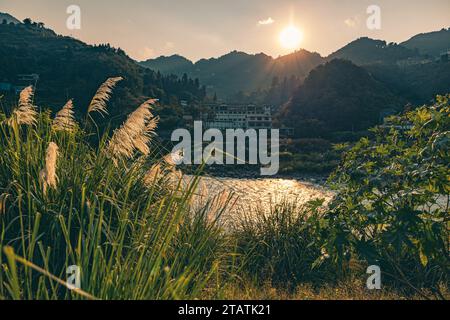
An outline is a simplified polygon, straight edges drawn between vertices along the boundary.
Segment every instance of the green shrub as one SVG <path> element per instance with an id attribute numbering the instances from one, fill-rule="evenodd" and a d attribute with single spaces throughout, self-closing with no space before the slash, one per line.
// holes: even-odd
<path id="1" fill-rule="evenodd" d="M 366 138 L 361 139 L 345 156 L 343 162 L 334 174 L 331 180 L 337 189 L 337 194 L 330 206 L 330 213 L 326 215 L 322 223 L 326 226 L 322 234 L 325 249 L 334 261 L 341 264 L 355 256 L 365 259 L 369 264 L 379 265 L 387 280 L 420 293 L 422 288 L 432 288 L 439 296 L 438 283 L 447 283 L 449 272 L 449 208 L 450 174 L 449 170 L 450 156 L 450 109 L 447 97 L 438 97 L 435 105 L 422 107 L 398 117 L 391 118 L 389 126 L 378 127 L 373 130 L 374 138 L 370 140 Z"/>

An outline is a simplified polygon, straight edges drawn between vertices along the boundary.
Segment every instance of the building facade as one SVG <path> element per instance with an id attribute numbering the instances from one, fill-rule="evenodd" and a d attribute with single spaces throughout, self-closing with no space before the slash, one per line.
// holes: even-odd
<path id="1" fill-rule="evenodd" d="M 206 106 L 211 110 L 210 114 L 205 115 L 205 129 L 215 128 L 220 130 L 233 129 L 245 129 L 243 130 L 252 129 L 272 129 L 272 119 L 271 108 L 266 106 L 247 105 L 229 104 L 211 104 Z"/>

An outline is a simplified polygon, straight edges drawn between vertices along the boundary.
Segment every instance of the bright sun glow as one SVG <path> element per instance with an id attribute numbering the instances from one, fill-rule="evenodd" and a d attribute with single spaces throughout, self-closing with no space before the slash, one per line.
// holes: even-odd
<path id="1" fill-rule="evenodd" d="M 303 38 L 303 34 L 299 29 L 294 26 L 288 26 L 280 33 L 280 37 L 279 37 L 281 45 L 285 48 L 288 49 L 298 49 L 300 46 L 302 42 Z"/>

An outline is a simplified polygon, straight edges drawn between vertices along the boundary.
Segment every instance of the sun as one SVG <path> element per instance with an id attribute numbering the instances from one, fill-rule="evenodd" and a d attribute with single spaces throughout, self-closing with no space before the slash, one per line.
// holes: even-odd
<path id="1" fill-rule="evenodd" d="M 303 34 L 300 29 L 296 27 L 291 25 L 282 30 L 279 37 L 280 43 L 284 48 L 289 49 L 299 49 L 303 39 Z"/>

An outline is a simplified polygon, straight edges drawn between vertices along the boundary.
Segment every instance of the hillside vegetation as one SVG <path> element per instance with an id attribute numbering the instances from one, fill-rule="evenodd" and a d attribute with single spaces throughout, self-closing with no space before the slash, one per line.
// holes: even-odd
<path id="1" fill-rule="evenodd" d="M 337 59 L 344 59 L 349 60 L 358 65 L 377 64 L 389 64 L 396 63 L 397 61 L 415 58 L 420 58 L 421 56 L 415 51 L 394 43 L 386 43 L 386 41 L 380 40 L 376 40 L 365 37 L 364 38 L 360 38 L 348 44 L 332 54 L 328 58 L 328 60 Z"/>
<path id="2" fill-rule="evenodd" d="M 344 60 L 334 60 L 313 70 L 305 81 L 294 94 L 290 101 L 281 112 L 281 121 L 295 127 L 297 137 L 322 137 L 329 138 L 331 134 L 341 131 L 359 131 L 364 130 L 380 122 L 380 118 L 383 110 L 389 109 L 395 112 L 400 111 L 404 102 L 396 96 L 382 83 L 375 79 L 364 69 Z"/>
<path id="3" fill-rule="evenodd" d="M 450 51 L 450 28 L 444 29 L 438 31 L 427 33 L 419 34 L 406 41 L 401 43 L 401 45 L 409 49 L 418 50 L 418 52 L 432 56 L 437 57 L 443 53 Z"/>
<path id="4" fill-rule="evenodd" d="M 198 81 L 187 78 L 181 78 L 171 75 L 164 76 L 159 73 L 138 66 L 135 61 L 129 58 L 123 50 L 113 48 L 108 45 L 91 46 L 70 37 L 60 36 L 38 24 L 31 23 L 16 25 L 0 24 L 0 81 L 16 84 L 19 74 L 38 74 L 40 78 L 37 84 L 37 103 L 48 106 L 56 111 L 69 99 L 73 99 L 75 103 L 81 106 L 87 106 L 89 101 L 88 96 L 94 94 L 98 86 L 107 78 L 119 74 L 124 78 L 116 90 L 117 94 L 111 100 L 110 112 L 116 124 L 120 123 L 131 110 L 131 106 L 136 105 L 147 97 L 155 97 L 164 105 L 168 104 L 177 105 L 181 99 L 191 102 L 202 101 L 205 96 L 205 90 Z M 77 110 L 77 115 L 81 115 L 83 110 Z M 14 98 L 5 97 L 10 102 Z"/>

